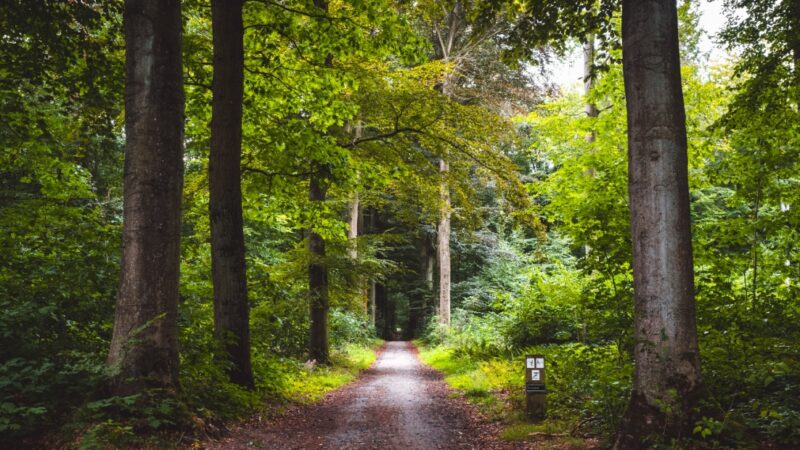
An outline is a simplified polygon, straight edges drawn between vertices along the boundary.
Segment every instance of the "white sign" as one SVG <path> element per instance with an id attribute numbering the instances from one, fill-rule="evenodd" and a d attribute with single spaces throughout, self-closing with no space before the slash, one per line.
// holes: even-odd
<path id="1" fill-rule="evenodd" d="M 535 364 L 536 364 L 535 368 L 544 368 L 544 358 L 536 358 Z"/>
<path id="2" fill-rule="evenodd" d="M 531 369 L 536 368 L 536 360 L 533 358 L 527 358 L 526 361 L 526 367 Z"/>
<path id="3" fill-rule="evenodd" d="M 532 382 L 533 381 L 540 381 L 540 371 L 538 370 L 532 370 L 531 375 Z"/>

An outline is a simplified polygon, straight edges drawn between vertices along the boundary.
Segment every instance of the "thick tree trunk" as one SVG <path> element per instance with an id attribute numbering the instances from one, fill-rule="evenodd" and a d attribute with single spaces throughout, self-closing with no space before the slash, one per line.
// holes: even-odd
<path id="1" fill-rule="evenodd" d="M 226 353 L 226 358 L 230 363 L 227 370 L 231 381 L 247 388 L 253 388 L 254 384 L 251 366 L 249 332 L 249 307 L 248 303 L 242 209 L 241 177 L 242 113 L 244 71 L 242 0 L 211 0 L 213 42 L 213 54 L 212 110 L 209 167 L 211 248 L 214 301 L 215 336 Z"/>
<path id="2" fill-rule="evenodd" d="M 308 235 L 308 249 L 310 254 L 309 273 L 310 336 L 309 349 L 310 358 L 324 364 L 329 362 L 328 325 L 329 300 L 327 268 L 325 264 L 325 243 L 323 238 L 311 229 Z M 324 202 L 326 197 L 326 189 L 319 174 L 313 174 L 310 179 L 309 190 L 309 199 L 313 202 Z"/>
<path id="3" fill-rule="evenodd" d="M 437 256 L 439 268 L 439 297 L 438 312 L 440 323 L 449 326 L 451 322 L 450 317 L 450 293 L 451 283 L 450 250 L 450 198 L 447 185 L 444 181 L 441 188 L 441 198 L 443 203 L 440 221 L 437 228 L 437 235 L 438 241 Z M 444 159 L 440 159 L 440 173 L 445 174 L 448 170 L 448 164 Z"/>
<path id="4" fill-rule="evenodd" d="M 632 227 L 635 316 L 635 372 L 632 396 L 616 446 L 620 448 L 641 448 L 649 436 L 659 435 L 663 438 L 690 437 L 692 421 L 691 409 L 695 404 L 701 389 L 700 365 L 696 332 L 688 182 L 685 116 L 681 84 L 676 0 L 623 0 L 623 63 L 628 119 L 629 159 L 629 187 Z"/>
<path id="5" fill-rule="evenodd" d="M 179 279 L 181 204 L 183 177 L 184 98 L 182 76 L 180 0 L 126 0 L 124 12 L 124 27 L 126 48 L 124 207 L 123 212 L 123 246 L 122 263 L 113 334 L 108 361 L 109 365 L 120 370 L 113 391 L 118 395 L 128 395 L 149 388 L 178 389 L 177 312 Z"/>

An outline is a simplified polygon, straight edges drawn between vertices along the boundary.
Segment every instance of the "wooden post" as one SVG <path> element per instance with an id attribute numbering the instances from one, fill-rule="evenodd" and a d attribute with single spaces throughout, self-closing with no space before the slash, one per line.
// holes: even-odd
<path id="1" fill-rule="evenodd" d="M 546 418 L 546 396 L 544 355 L 526 355 L 525 387 L 526 397 L 526 414 L 529 419 L 534 420 L 541 420 Z"/>

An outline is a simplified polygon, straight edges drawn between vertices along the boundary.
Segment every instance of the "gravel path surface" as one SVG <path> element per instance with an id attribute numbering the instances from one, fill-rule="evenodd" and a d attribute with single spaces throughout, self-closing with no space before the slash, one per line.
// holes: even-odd
<path id="1" fill-rule="evenodd" d="M 326 396 L 322 402 L 292 409 L 276 421 L 268 424 L 256 424 L 235 430 L 226 438 L 209 444 L 210 449 L 378 449 L 382 450 L 530 448 L 531 444 L 513 444 L 497 440 L 498 425 L 486 422 L 477 414 L 475 409 L 449 389 L 436 371 L 420 363 L 415 346 L 408 342 L 388 342 L 383 348 L 373 366 L 365 371 L 357 381 Z"/>

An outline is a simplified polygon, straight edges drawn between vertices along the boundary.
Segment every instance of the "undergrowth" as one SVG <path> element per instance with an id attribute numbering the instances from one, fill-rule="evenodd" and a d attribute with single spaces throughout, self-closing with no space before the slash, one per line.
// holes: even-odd
<path id="1" fill-rule="evenodd" d="M 330 365 L 321 365 L 292 358 L 253 358 L 257 384 L 255 391 L 248 391 L 226 381 L 216 366 L 209 366 L 202 370 L 185 370 L 182 379 L 182 391 L 176 397 L 155 392 L 150 395 L 105 398 L 85 404 L 64 427 L 61 442 L 50 442 L 45 445 L 80 449 L 141 448 L 179 448 L 189 445 L 200 448 L 202 439 L 217 436 L 224 432 L 228 424 L 257 415 L 270 415 L 279 413 L 292 404 L 305 404 L 317 402 L 326 394 L 352 381 L 376 359 L 376 348 L 382 344 L 381 340 L 371 339 L 357 343 L 346 343 L 332 350 Z"/>
<path id="2" fill-rule="evenodd" d="M 557 436 L 560 442 L 571 446 L 588 434 L 609 439 L 623 414 L 630 387 L 629 382 L 633 366 L 612 346 L 588 346 L 580 344 L 566 344 L 531 347 L 519 353 L 500 356 L 473 355 L 448 344 L 430 346 L 420 342 L 420 358 L 427 364 L 443 373 L 448 384 L 462 393 L 469 402 L 478 405 L 484 415 L 505 425 L 501 437 L 508 440 L 524 440 L 539 436 Z M 525 354 L 544 354 L 547 362 L 548 412 L 547 419 L 538 423 L 530 423 L 525 416 L 524 373 Z"/>

